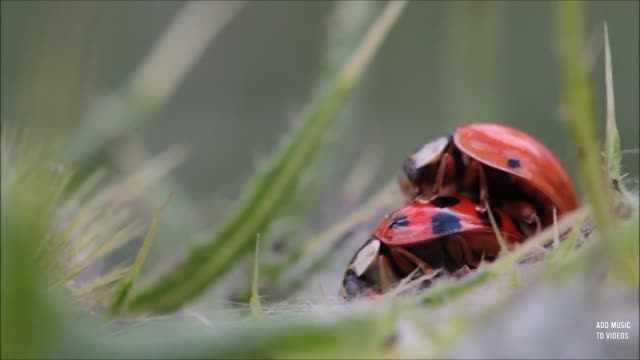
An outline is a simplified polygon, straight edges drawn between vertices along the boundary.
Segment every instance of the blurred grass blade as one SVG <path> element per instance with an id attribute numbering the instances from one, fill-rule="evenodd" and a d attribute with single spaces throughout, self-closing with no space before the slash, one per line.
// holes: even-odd
<path id="1" fill-rule="evenodd" d="M 495 267 L 496 273 L 504 270 L 518 261 L 528 254 L 549 242 L 553 237 L 556 230 L 555 227 L 547 227 L 546 229 L 527 239 L 525 243 L 513 251 L 508 253 L 490 265 L 491 269 Z M 570 213 L 564 215 L 557 223 L 557 230 L 561 233 L 573 228 L 582 226 L 592 211 L 589 207 L 583 206 Z"/>
<path id="2" fill-rule="evenodd" d="M 559 243 L 559 245 L 552 250 L 545 254 L 545 261 L 548 263 L 553 263 L 560 264 L 566 261 L 566 259 L 570 256 L 576 245 L 578 237 L 580 234 L 580 228 L 574 227 L 565 237 L 563 241 Z"/>
<path id="3" fill-rule="evenodd" d="M 226 25 L 239 11 L 245 3 L 240 1 L 220 1 L 210 2 L 191 1 L 186 3 L 137 69 L 127 84 L 123 88 L 99 101 L 89 114 L 87 124 L 80 128 L 74 139 L 71 155 L 84 167 L 109 145 L 121 135 L 141 127 L 145 121 L 152 119 L 151 115 L 169 99 L 207 47 Z"/>
<path id="4" fill-rule="evenodd" d="M 189 1 L 176 17 L 173 24 L 169 27 L 135 73 L 130 83 L 130 91 L 134 97 L 140 96 L 144 99 L 143 103 L 148 103 L 156 107 L 164 102 L 172 95 L 207 47 L 212 41 L 245 4 L 245 1 L 221 1 L 213 2 Z"/>
<path id="5" fill-rule="evenodd" d="M 503 255 L 508 251 L 508 247 L 506 242 L 501 231 L 497 224 L 493 215 L 493 212 L 487 200 L 485 200 L 485 207 L 487 210 L 488 217 L 489 217 L 492 228 L 500 246 L 499 255 Z"/>
<path id="6" fill-rule="evenodd" d="M 145 188 L 156 181 L 177 165 L 182 154 L 174 149 L 169 149 L 148 162 L 124 178 L 112 184 L 99 186 L 99 191 L 94 191 L 103 175 L 99 173 L 91 177 L 69 194 L 69 198 L 62 204 L 54 217 L 55 229 L 37 253 L 37 258 L 47 262 L 49 267 L 53 267 L 61 273 L 59 281 L 63 283 L 77 275 L 90 265 L 96 263 L 140 234 L 142 229 L 133 222 L 129 212 L 128 204 L 138 198 Z M 40 259 L 51 253 L 59 254 L 55 259 L 51 257 Z"/>
<path id="7" fill-rule="evenodd" d="M 596 223 L 605 238 L 610 237 L 612 226 L 612 220 L 609 201 L 609 188 L 605 181 L 602 164 L 593 108 L 592 88 L 590 84 L 589 73 L 583 55 L 584 10 L 582 2 L 564 1 L 556 3 L 556 32 L 559 42 L 557 47 L 563 77 L 564 93 L 563 97 L 566 114 L 566 124 L 576 148 L 578 156 L 578 163 L 579 175 L 592 209 Z"/>
<path id="8" fill-rule="evenodd" d="M 99 235 L 90 234 L 84 235 L 82 238 L 89 242 L 88 246 L 94 249 L 80 249 L 86 251 L 88 255 L 80 257 L 77 247 L 81 246 L 76 243 L 67 243 L 64 253 L 60 258 L 63 268 L 58 270 L 61 276 L 56 282 L 51 285 L 54 287 L 67 283 L 81 274 L 89 267 L 97 264 L 114 251 L 123 247 L 127 242 L 131 241 L 138 235 L 139 229 L 137 225 L 127 225 L 101 243 L 95 238 Z M 94 226 L 95 231 L 111 231 L 111 226 L 100 227 L 105 225 L 101 222 L 99 226 Z"/>
<path id="9" fill-rule="evenodd" d="M 639 239 L 640 217 L 636 208 L 635 213 L 633 217 L 617 229 L 614 236 L 615 241 L 611 242 L 611 263 L 612 271 L 619 280 L 625 281 L 630 285 L 637 287 L 640 282 L 640 243 Z"/>
<path id="10" fill-rule="evenodd" d="M 261 282 L 269 284 L 275 280 L 288 265 L 289 254 L 298 254 L 305 242 L 300 240 L 308 237 L 309 228 L 298 225 L 312 223 L 317 219 L 317 213 L 327 199 L 324 195 L 325 185 L 330 182 L 335 175 L 331 169 L 343 150 L 340 144 L 345 142 L 350 123 L 346 121 L 335 121 L 324 137 L 323 141 L 313 158 L 300 176 L 300 180 L 292 190 L 288 200 L 269 229 L 268 237 L 263 238 L 262 245 L 263 249 L 287 249 L 285 258 L 276 260 L 271 263 L 265 261 L 261 273 Z M 380 2 L 346 2 L 333 2 L 326 32 L 324 58 L 312 86 L 311 95 L 320 94 L 332 85 L 333 75 L 347 59 L 384 4 Z M 339 218 L 357 200 L 353 196 L 365 191 L 371 176 L 353 186 L 354 191 L 345 196 L 340 210 L 332 213 L 332 218 Z M 247 286 L 236 293 L 235 300 L 243 302 L 250 300 L 251 284 L 247 281 Z M 371 161 L 358 161 L 355 170 L 367 166 L 371 166 Z M 344 119 L 349 117 L 349 110 L 346 106 L 341 115 Z M 377 159 L 374 155 L 365 151 L 366 155 Z"/>
<path id="11" fill-rule="evenodd" d="M 558 247 L 560 243 L 560 235 L 557 226 L 557 210 L 554 206 L 553 209 L 553 226 L 554 230 L 553 243 L 553 247 L 554 249 Z"/>
<path id="12" fill-rule="evenodd" d="M 299 252 L 292 254 L 291 258 L 283 264 L 283 269 L 288 270 L 277 280 L 276 289 L 281 293 L 288 293 L 296 289 L 318 270 L 319 266 L 340 247 L 339 241 L 344 238 L 347 234 L 359 225 L 368 221 L 378 213 L 392 208 L 403 197 L 397 195 L 398 186 L 396 181 L 391 181 L 366 203 L 335 224 L 305 243 Z"/>
<path id="13" fill-rule="evenodd" d="M 611 53 L 608 28 L 605 21 L 604 26 L 605 75 L 606 99 L 606 131 L 605 146 L 607 167 L 610 178 L 621 186 L 620 181 L 620 165 L 622 158 L 620 147 L 620 140 L 615 117 L 615 108 Z"/>
<path id="14" fill-rule="evenodd" d="M 343 150 L 340 145 L 348 133 L 349 121 L 335 121 L 333 126 L 328 129 L 322 144 L 308 165 L 300 176 L 300 180 L 292 190 L 288 200 L 269 229 L 268 236 L 263 239 L 262 246 L 266 249 L 286 249 L 286 253 L 275 252 L 276 259 L 263 265 L 260 280 L 272 290 L 272 285 L 292 263 L 296 261 L 306 248 L 307 241 L 300 241 L 310 236 L 308 227 L 299 225 L 317 222 L 317 210 L 328 200 L 324 194 L 326 184 L 330 182 L 335 174 L 331 169 Z M 349 57 L 367 29 L 379 13 L 384 2 L 362 2 L 346 1 L 333 3 L 329 17 L 323 62 L 312 87 L 311 98 L 316 94 L 321 94 L 331 86 L 336 73 Z M 363 173 L 372 170 L 372 161 L 378 158 L 371 149 L 366 149 L 362 161 L 357 161 L 351 175 L 346 177 L 345 184 L 350 184 L 348 192 L 344 192 L 337 210 L 330 215 L 334 219 L 342 219 L 347 211 L 357 203 L 357 197 L 366 190 L 373 177 Z M 251 283 L 247 282 L 245 288 L 239 289 L 234 297 L 235 301 L 244 302 L 249 301 L 251 294 Z M 349 110 L 346 106 L 341 115 L 342 118 L 349 118 Z M 361 176 L 353 178 L 354 172 Z M 270 297 L 275 294 L 270 290 Z"/>
<path id="15" fill-rule="evenodd" d="M 0 249 L 0 292 L 2 299 L 0 303 L 1 318 L 0 325 L 0 357 L 9 359 L 24 358 L 41 358 L 49 356 L 48 350 L 57 342 L 62 333 L 56 331 L 62 327 L 54 307 L 57 294 L 45 293 L 45 279 L 47 274 L 38 263 L 33 262 L 34 249 L 39 248 L 46 237 L 51 214 L 66 183 L 67 178 L 49 170 L 42 158 L 37 145 L 14 148 L 15 152 L 9 157 L 3 158 L 10 161 L 3 164 L 1 177 L 4 195 L 0 198 L 2 219 Z M 7 149 L 6 144 L 2 144 L 2 152 Z"/>
<path id="16" fill-rule="evenodd" d="M 114 358 L 228 359 L 286 359 L 321 358 L 325 359 L 380 358 L 387 341 L 392 334 L 396 321 L 395 313 L 388 307 L 379 307 L 337 317 L 320 314 L 305 316 L 285 316 L 271 317 L 260 321 L 240 322 L 223 330 L 202 327 L 196 332 L 176 333 L 174 329 L 148 328 L 128 329 L 119 334 L 108 343 L 109 348 L 100 352 Z M 64 355 L 71 358 L 91 358 L 91 352 L 85 348 L 84 352 L 78 351 Z"/>
<path id="17" fill-rule="evenodd" d="M 389 3 L 367 33 L 361 43 L 331 83 L 327 93 L 311 105 L 303 115 L 299 126 L 286 140 L 265 166 L 253 179 L 237 207 L 220 229 L 209 241 L 193 249 L 184 262 L 168 275 L 133 299 L 130 309 L 139 311 L 144 310 L 168 311 L 176 308 L 202 292 L 206 287 L 226 273 L 238 258 L 249 249 L 255 233 L 263 233 L 287 198 L 291 189 L 296 183 L 302 170 L 311 158 L 321 142 L 326 130 L 336 117 L 339 110 L 367 65 L 405 6 L 407 2 L 394 1 Z"/>
<path id="18" fill-rule="evenodd" d="M 351 235 L 372 219 L 398 207 L 403 199 L 396 181 L 394 180 L 388 183 L 365 203 L 347 214 L 339 217 L 339 220 L 316 235 L 311 236 L 304 242 L 298 242 L 299 246 L 289 252 L 285 258 L 270 267 L 268 271 L 269 280 L 273 282 L 270 294 L 272 296 L 285 296 L 297 290 L 307 283 L 308 279 L 322 269 L 330 258 L 342 250 L 346 242 L 353 239 Z M 245 290 L 236 297 L 241 301 L 249 296 Z"/>
<path id="19" fill-rule="evenodd" d="M 536 249 L 548 242 L 552 238 L 555 231 L 554 227 L 548 227 L 531 237 L 519 247 L 509 252 L 503 254 L 492 263 L 483 268 L 478 269 L 476 273 L 469 280 L 447 283 L 436 287 L 428 291 L 423 295 L 416 298 L 423 303 L 429 305 L 441 305 L 447 302 L 465 294 L 470 290 L 485 283 L 489 280 L 498 276 L 513 268 L 519 261 Z M 581 207 L 575 211 L 564 216 L 557 224 L 558 229 L 563 232 L 568 229 L 581 226 L 587 218 L 590 210 L 586 207 Z"/>
<path id="20" fill-rule="evenodd" d="M 353 52 L 354 45 L 359 42 L 380 9 L 377 5 L 382 3 L 370 2 L 352 2 L 346 1 L 333 4 L 327 29 L 326 50 L 324 54 L 323 65 L 323 69 L 318 75 L 318 81 L 321 85 L 323 80 L 330 79 L 332 74 L 339 70 Z"/>
<path id="21" fill-rule="evenodd" d="M 421 299 L 422 303 L 428 306 L 437 306 L 445 304 L 454 300 L 480 285 L 484 284 L 489 280 L 495 277 L 495 274 L 486 269 L 482 269 L 463 280 L 445 284 L 434 288 L 425 294 Z"/>
<path id="22" fill-rule="evenodd" d="M 143 166 L 146 161 L 139 151 L 119 156 L 122 152 L 139 149 L 135 148 L 135 133 L 155 118 L 154 114 L 172 97 L 206 49 L 244 6 L 247 2 L 239 1 L 189 1 L 184 4 L 125 84 L 117 89 L 96 101 L 86 116 L 85 123 L 77 129 L 72 139 L 69 154 L 78 170 L 76 178 L 69 188 L 73 189 L 77 183 L 82 181 L 99 167 L 111 162 L 124 171 Z M 150 212 L 154 211 L 155 200 L 170 192 L 174 194 L 172 207 L 168 210 L 167 221 L 161 224 L 157 234 L 161 238 L 187 238 L 197 226 L 197 217 L 190 198 L 178 184 L 167 177 L 146 191 L 144 202 Z M 166 248 L 169 241 L 163 241 L 161 247 L 154 247 L 153 251 L 165 254 L 172 250 Z M 122 168 L 125 162 L 128 167 Z M 122 158 L 128 159 L 123 163 Z"/>
<path id="23" fill-rule="evenodd" d="M 123 279 L 130 271 L 130 266 L 126 265 L 114 265 L 109 271 L 102 274 L 97 278 L 79 286 L 75 286 L 70 289 L 81 298 L 88 298 L 96 303 L 95 299 L 90 299 L 98 289 L 105 289 L 110 284 L 115 283 Z M 113 291 L 113 288 L 109 289 Z"/>
<path id="24" fill-rule="evenodd" d="M 259 233 L 256 239 L 254 262 L 254 266 L 252 286 L 250 304 L 251 313 L 254 318 L 260 318 L 263 316 L 263 312 L 259 297 L 259 263 L 260 245 Z"/>
<path id="25" fill-rule="evenodd" d="M 135 280 L 141 269 L 148 254 L 154 238 L 157 226 L 164 211 L 168 205 L 173 194 L 169 194 L 169 195 L 163 204 L 157 211 L 152 220 L 142 245 L 126 277 L 120 282 L 114 295 L 113 300 L 109 308 L 109 312 L 112 314 L 119 312 L 127 297 L 132 287 Z"/>

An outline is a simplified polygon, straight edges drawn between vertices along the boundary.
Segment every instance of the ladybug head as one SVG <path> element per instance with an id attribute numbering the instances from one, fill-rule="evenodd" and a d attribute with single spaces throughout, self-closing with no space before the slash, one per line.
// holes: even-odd
<path id="1" fill-rule="evenodd" d="M 381 264 L 380 251 L 382 246 L 381 241 L 375 238 L 371 238 L 361 247 L 351 261 L 345 273 L 340 291 L 340 295 L 346 299 L 352 299 L 358 297 L 366 297 L 382 293 L 383 289 L 380 278 L 381 268 L 388 264 Z"/>
<path id="2" fill-rule="evenodd" d="M 371 282 L 365 277 L 360 277 L 356 276 L 353 270 L 348 270 L 343 280 L 342 286 L 340 290 L 340 296 L 345 299 L 353 299 L 359 297 L 366 297 L 380 293 L 381 291 L 376 285 Z"/>

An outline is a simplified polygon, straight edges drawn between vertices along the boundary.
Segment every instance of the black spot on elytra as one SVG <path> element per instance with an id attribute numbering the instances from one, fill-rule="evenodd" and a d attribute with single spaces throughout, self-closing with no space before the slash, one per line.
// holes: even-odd
<path id="1" fill-rule="evenodd" d="M 440 213 L 433 216 L 431 220 L 432 224 L 432 230 L 435 235 L 450 234 L 458 231 L 461 229 L 461 225 L 460 220 L 458 216 L 452 213 L 444 211 Z"/>
<path id="2" fill-rule="evenodd" d="M 501 229 L 503 225 L 502 219 L 501 216 L 494 211 L 489 209 L 485 210 L 487 211 L 482 212 L 478 211 L 478 215 L 484 225 L 491 226 L 491 221 L 489 215 L 489 211 L 492 211 L 492 214 L 498 228 Z"/>
<path id="3" fill-rule="evenodd" d="M 509 158 L 507 162 L 507 166 L 512 169 L 516 169 L 521 167 L 521 164 L 519 160 L 515 158 Z"/>
<path id="4" fill-rule="evenodd" d="M 410 224 L 408 219 L 407 219 L 406 215 L 401 214 L 396 216 L 392 219 L 392 220 L 389 226 L 391 228 L 395 228 L 408 226 Z"/>
<path id="5" fill-rule="evenodd" d="M 430 201 L 430 203 L 439 208 L 445 208 L 451 207 L 459 203 L 460 201 L 458 198 L 450 196 L 442 196 L 434 199 Z"/>

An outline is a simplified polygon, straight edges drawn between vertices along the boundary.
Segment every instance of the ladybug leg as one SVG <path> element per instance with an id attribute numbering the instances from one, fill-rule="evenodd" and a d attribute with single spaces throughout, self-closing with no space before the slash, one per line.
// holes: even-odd
<path id="1" fill-rule="evenodd" d="M 472 270 L 466 264 L 459 269 L 452 273 L 450 274 L 455 278 L 461 278 L 466 275 L 472 272 Z"/>
<path id="2" fill-rule="evenodd" d="M 471 265 L 475 268 L 477 268 L 480 262 L 475 260 L 472 254 L 471 248 L 465 239 L 459 236 L 457 236 L 459 243 L 459 244 L 462 249 L 464 256 L 467 265 Z"/>
<path id="3" fill-rule="evenodd" d="M 415 268 L 415 264 L 395 248 L 390 248 L 389 250 L 392 259 L 396 266 L 401 269 L 404 274 L 408 274 L 412 272 Z"/>
<path id="4" fill-rule="evenodd" d="M 464 179 L 465 188 L 470 188 L 477 180 L 479 184 L 479 199 L 478 204 L 479 204 L 476 208 L 478 212 L 483 213 L 487 212 L 488 204 L 488 197 L 489 199 L 488 187 L 485 173 L 481 163 L 470 158 L 466 168 L 466 173 Z"/>
<path id="5" fill-rule="evenodd" d="M 541 231 L 542 227 L 538 213 L 535 207 L 528 202 L 522 201 L 518 201 L 514 202 L 508 202 L 503 204 L 502 208 L 510 217 L 517 219 L 523 223 L 521 227 L 524 233 L 529 236 Z M 535 232 L 531 227 L 535 224 Z"/>
<path id="6" fill-rule="evenodd" d="M 535 223 L 536 227 L 536 233 L 538 233 L 541 231 L 542 225 L 541 227 L 541 222 L 537 213 L 534 213 L 529 219 L 529 223 L 531 224 Z"/>
<path id="7" fill-rule="evenodd" d="M 390 260 L 384 255 L 379 255 L 378 257 L 377 264 L 379 273 L 380 285 L 383 292 L 387 291 L 390 287 L 394 281 L 395 277 L 393 274 L 392 266 Z"/>
<path id="8" fill-rule="evenodd" d="M 463 252 L 461 248 L 458 244 L 457 239 L 453 236 L 451 236 L 444 241 L 444 245 L 446 252 L 452 260 L 456 268 L 461 267 L 464 263 L 463 256 Z"/>
<path id="9" fill-rule="evenodd" d="M 432 276 L 436 274 L 432 267 L 425 262 L 414 254 L 403 248 L 397 247 L 391 249 L 392 256 L 396 259 L 403 258 L 405 266 L 409 262 L 417 266 L 422 270 L 425 275 Z M 405 272 L 409 273 L 414 270 L 410 268 L 408 272 L 407 269 L 403 268 Z M 398 265 L 402 266 L 401 264 Z"/>
<path id="10" fill-rule="evenodd" d="M 448 174 L 455 174 L 455 163 L 452 155 L 448 152 L 443 154 L 440 162 L 435 182 L 432 191 L 431 195 L 431 199 L 435 198 L 441 193 L 443 189 L 445 176 Z"/>
<path id="11" fill-rule="evenodd" d="M 482 213 L 486 212 L 489 206 L 488 203 L 489 194 L 488 193 L 488 188 L 485 174 L 483 169 L 479 162 L 475 162 L 477 165 L 479 177 L 479 187 L 480 195 L 478 211 L 482 212 Z"/>
<path id="12" fill-rule="evenodd" d="M 470 265 L 474 267 L 478 266 L 479 262 L 474 259 L 472 253 L 471 249 L 469 245 L 463 237 L 457 235 L 449 236 L 448 242 L 447 240 L 445 246 L 449 254 L 453 259 L 457 266 L 457 267 L 461 267 L 465 265 Z"/>

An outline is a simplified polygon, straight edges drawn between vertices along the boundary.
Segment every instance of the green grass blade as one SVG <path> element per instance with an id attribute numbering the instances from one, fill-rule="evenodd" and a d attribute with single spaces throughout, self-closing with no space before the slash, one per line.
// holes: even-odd
<path id="1" fill-rule="evenodd" d="M 620 165 L 622 158 L 620 146 L 620 140 L 615 117 L 615 106 L 612 67 L 612 63 L 608 29 L 606 22 L 604 24 L 604 41 L 605 63 L 605 76 L 606 98 L 606 125 L 605 152 L 608 172 L 611 179 L 616 182 L 621 186 L 620 181 Z"/>
<path id="2" fill-rule="evenodd" d="M 497 224 L 493 215 L 493 212 L 490 207 L 488 201 L 485 201 L 485 204 L 487 211 L 488 216 L 490 220 L 491 225 L 498 241 L 500 248 L 499 254 L 504 255 L 508 250 L 507 244 L 505 239 L 504 238 L 502 233 L 497 225 Z"/>
<path id="3" fill-rule="evenodd" d="M 252 286 L 251 290 L 250 307 L 252 316 L 257 319 L 262 318 L 263 312 L 259 297 L 259 256 L 260 252 L 259 239 L 259 234 L 256 240 L 256 242 L 254 261 L 254 266 Z"/>
<path id="4" fill-rule="evenodd" d="M 447 301 L 452 300 L 465 294 L 470 290 L 480 285 L 514 267 L 521 259 L 549 241 L 553 236 L 556 230 L 552 227 L 548 227 L 530 238 L 518 248 L 501 256 L 492 263 L 484 268 L 480 268 L 470 279 L 463 281 L 458 281 L 436 287 L 417 298 L 423 303 L 432 306 L 445 304 Z M 581 226 L 589 214 L 587 207 L 582 207 L 573 212 L 566 215 L 557 223 L 557 227 L 562 231 L 572 228 Z"/>
<path id="5" fill-rule="evenodd" d="M 55 311 L 56 294 L 46 293 L 45 273 L 39 263 L 34 263 L 33 258 L 34 249 L 42 245 L 48 231 L 50 216 L 61 195 L 61 189 L 65 186 L 66 178 L 49 170 L 41 156 L 40 149 L 35 145 L 16 149 L 16 157 L 3 164 L 3 171 L 1 177 L 4 194 L 0 199 L 2 218 L 0 248 L 0 292 L 2 300 L 0 304 L 0 358 L 40 358 L 47 357 L 47 352 L 59 338 L 60 320 Z M 16 181 L 7 181 L 10 177 Z M 6 150 L 3 143 L 2 152 Z"/>
<path id="6" fill-rule="evenodd" d="M 422 303 L 428 306 L 439 306 L 456 299 L 464 295 L 476 287 L 486 283 L 489 280 L 495 277 L 495 274 L 486 269 L 485 270 L 481 270 L 464 280 L 436 287 L 422 298 Z"/>
<path id="7" fill-rule="evenodd" d="M 267 286 L 281 275 L 284 270 L 289 264 L 290 254 L 299 254 L 312 227 L 301 224 L 312 224 L 317 215 L 318 207 L 324 200 L 323 187 L 336 175 L 331 169 L 335 163 L 335 159 L 342 156 L 342 145 L 346 140 L 350 121 L 337 121 L 328 131 L 322 144 L 322 148 L 307 165 L 302 176 L 303 180 L 298 182 L 278 216 L 270 227 L 268 235 L 262 239 L 262 248 L 267 249 L 287 249 L 286 253 L 265 251 L 264 258 L 266 259 L 261 270 L 261 281 Z M 332 83 L 333 75 L 348 58 L 356 44 L 379 13 L 383 3 L 346 1 L 333 3 L 329 19 L 331 26 L 326 29 L 327 35 L 323 62 L 314 82 L 311 93 L 319 93 Z M 357 190 L 345 195 L 343 207 L 347 207 L 357 200 L 356 195 L 367 189 L 368 181 L 362 181 L 357 184 Z M 234 300 L 241 302 L 249 301 L 251 294 L 251 284 L 247 281 L 247 286 L 237 291 Z M 371 161 L 358 161 L 354 170 L 362 171 L 361 166 L 370 166 Z M 367 156 L 375 157 L 371 152 L 364 151 Z M 372 176 L 365 179 L 371 181 Z M 333 216 L 340 217 L 339 213 Z M 274 294 L 270 291 L 269 297 Z"/>
<path id="8" fill-rule="evenodd" d="M 574 250 L 580 232 L 580 228 L 573 228 L 566 236 L 563 241 L 559 243 L 557 247 L 545 254 L 545 261 L 548 263 L 560 263 L 565 262 Z"/>
<path id="9" fill-rule="evenodd" d="M 152 220 L 142 245 L 126 277 L 120 282 L 113 298 L 113 301 L 109 308 L 109 313 L 114 314 L 120 311 L 132 287 L 135 280 L 141 269 L 148 254 L 154 239 L 157 226 L 164 211 L 168 205 L 172 195 L 171 193 L 162 205 L 157 211 Z"/>
<path id="10" fill-rule="evenodd" d="M 136 134 L 155 120 L 155 115 L 172 97 L 210 45 L 244 7 L 248 3 L 243 1 L 224 2 L 210 1 L 189 1 L 184 3 L 133 73 L 123 84 L 96 101 L 96 105 L 91 107 L 84 121 L 71 137 L 68 156 L 77 168 L 77 175 L 69 188 L 70 192 L 88 176 L 94 173 L 97 168 L 109 164 L 126 171 L 143 166 L 145 161 Z M 167 211 L 166 221 L 161 223 L 157 233 L 160 239 L 188 237 L 198 225 L 197 216 L 192 200 L 180 185 L 167 175 L 163 180 L 146 190 L 143 201 L 149 212 L 155 211 L 155 200 L 170 192 L 174 194 L 171 207 Z M 170 250 L 165 245 L 170 241 L 163 241 L 152 250 L 165 256 Z"/>
<path id="11" fill-rule="evenodd" d="M 164 311 L 173 310 L 197 295 L 228 271 L 235 261 L 248 250 L 256 233 L 263 233 L 266 228 L 285 201 L 291 189 L 296 183 L 302 170 L 311 158 L 321 142 L 326 130 L 336 117 L 339 110 L 378 48 L 405 6 L 406 2 L 395 1 L 390 3 L 369 30 L 360 45 L 331 83 L 328 94 L 312 105 L 304 115 L 299 126 L 275 154 L 263 170 L 256 175 L 238 206 L 211 240 L 193 249 L 184 262 L 178 265 L 174 271 L 135 297 L 131 304 L 131 309 L 135 311 L 147 310 Z"/>
<path id="12" fill-rule="evenodd" d="M 395 314 L 388 308 L 380 308 L 337 317 L 330 317 L 325 315 L 276 317 L 258 321 L 243 322 L 227 328 L 223 331 L 200 328 L 196 331 L 175 332 L 175 326 L 169 329 L 160 326 L 135 328 L 128 329 L 117 335 L 108 337 L 108 342 L 95 336 L 86 339 L 92 346 L 80 346 L 68 349 L 57 357 L 64 358 L 91 358 L 98 354 L 102 357 L 118 358 L 227 359 L 290 359 L 313 358 L 333 359 L 368 358 L 374 359 L 383 357 L 386 342 L 392 335 L 396 320 Z"/>
<path id="13" fill-rule="evenodd" d="M 609 235 L 612 228 L 612 220 L 609 200 L 609 187 L 606 183 L 602 165 L 593 107 L 593 99 L 588 70 L 582 54 L 584 44 L 583 37 L 585 18 L 584 20 L 583 2 L 564 1 L 556 3 L 556 32 L 559 43 L 558 48 L 560 62 L 564 85 L 564 103 L 566 114 L 566 124 L 577 151 L 579 175 L 592 209 L 596 224 L 605 237 Z"/>
<path id="14" fill-rule="evenodd" d="M 391 181 L 367 202 L 344 218 L 304 244 L 300 251 L 294 254 L 284 263 L 286 267 L 278 270 L 287 271 L 277 279 L 275 287 L 278 292 L 284 294 L 298 289 L 309 277 L 317 271 L 324 262 L 340 248 L 339 242 L 349 232 L 359 225 L 367 222 L 376 214 L 385 210 L 390 210 L 399 205 L 398 200 L 402 198 L 397 192 L 399 190 L 396 181 Z"/>
<path id="15" fill-rule="evenodd" d="M 91 299 L 95 292 L 104 289 L 114 290 L 113 288 L 117 287 L 119 281 L 121 281 L 130 271 L 130 266 L 126 265 L 114 265 L 111 269 L 102 274 L 97 278 L 79 286 L 75 286 L 71 287 L 73 293 L 84 299 L 94 300 Z"/>
<path id="16" fill-rule="evenodd" d="M 333 175 L 331 170 L 336 158 L 341 156 L 342 149 L 340 144 L 347 140 L 349 121 L 337 121 L 327 132 L 328 134 L 310 164 L 305 168 L 302 179 L 293 190 L 287 202 L 269 229 L 268 235 L 262 242 L 263 248 L 268 249 L 276 247 L 287 249 L 285 256 L 269 262 L 268 253 L 261 271 L 261 280 L 272 290 L 272 285 L 304 250 L 307 241 L 299 241 L 309 237 L 309 227 L 299 225 L 313 223 L 319 206 L 323 206 L 325 186 Z M 326 29 L 327 35 L 324 57 L 321 68 L 313 85 L 312 94 L 321 94 L 330 86 L 335 74 L 345 62 L 384 4 L 380 2 L 336 2 L 332 7 L 329 19 L 331 26 Z M 347 208 L 357 201 L 357 196 L 366 190 L 373 176 L 362 179 L 352 179 L 348 175 L 344 184 L 351 184 L 350 193 L 343 192 L 344 196 L 339 207 Z M 362 161 L 358 161 L 352 172 L 362 173 L 364 165 L 371 171 L 371 160 L 367 161 L 368 157 L 377 158 L 368 148 Z M 237 292 L 234 300 L 244 302 L 249 300 L 252 291 L 249 282 L 246 287 Z M 356 185 L 353 180 L 359 180 Z M 268 296 L 274 296 L 273 291 Z M 333 216 L 341 217 L 337 214 Z"/>
<path id="17" fill-rule="evenodd" d="M 638 229 L 640 228 L 640 219 L 637 208 L 632 218 L 624 223 L 616 231 L 613 240 L 609 243 L 611 256 L 610 261 L 613 274 L 618 278 L 637 288 L 640 281 L 640 276 L 639 272 L 640 264 L 640 245 Z"/>

